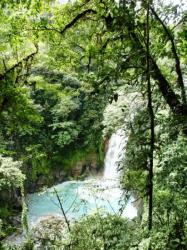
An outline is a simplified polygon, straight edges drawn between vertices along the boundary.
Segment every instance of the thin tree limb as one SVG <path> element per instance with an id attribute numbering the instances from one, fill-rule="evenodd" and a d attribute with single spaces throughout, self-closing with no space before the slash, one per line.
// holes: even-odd
<path id="1" fill-rule="evenodd" d="M 55 192 L 57 198 L 60 205 L 60 208 L 64 217 L 66 223 L 68 228 L 69 232 L 71 231 L 70 225 L 68 220 L 66 214 L 62 205 L 62 203 L 60 199 L 59 195 L 56 189 L 57 188 L 54 188 L 54 192 Z"/>
<path id="2" fill-rule="evenodd" d="M 77 16 L 72 19 L 69 23 L 65 25 L 63 29 L 58 29 L 54 27 L 49 27 L 45 26 L 40 28 L 36 28 L 28 29 L 26 30 L 35 31 L 53 31 L 61 35 L 64 35 L 66 31 L 75 25 L 79 20 L 83 18 L 89 14 L 97 14 L 97 12 L 95 10 L 91 9 L 87 9 L 85 10 L 77 15 Z"/>
<path id="3" fill-rule="evenodd" d="M 159 21 L 163 28 L 171 44 L 171 47 L 172 51 L 175 61 L 175 65 L 177 76 L 177 81 L 179 86 L 181 90 L 181 94 L 182 100 L 185 105 L 186 101 L 186 96 L 184 84 L 182 72 L 180 64 L 180 60 L 178 55 L 175 43 L 174 38 L 170 30 L 169 29 L 161 19 L 154 9 L 155 8 L 150 7 L 150 9 L 157 20 L 158 21 Z"/>
<path id="4" fill-rule="evenodd" d="M 149 164 L 148 168 L 149 174 L 148 179 L 148 183 L 149 191 L 148 189 L 149 201 L 148 220 L 148 230 L 150 231 L 152 230 L 153 206 L 153 163 L 154 145 L 155 141 L 154 122 L 154 114 L 152 102 L 152 94 L 151 85 L 150 66 L 150 48 L 149 50 L 150 44 L 150 17 L 149 19 L 150 13 L 150 5 L 149 0 L 147 0 L 147 8 L 146 27 L 146 53 L 147 73 L 147 92 L 148 106 L 147 106 L 150 119 L 150 141 L 149 160 Z"/>
<path id="5" fill-rule="evenodd" d="M 60 32 L 62 36 L 66 31 L 67 30 L 77 23 L 77 22 L 88 14 L 97 14 L 97 12 L 95 10 L 91 9 L 87 9 L 80 13 L 71 21 L 70 21 Z"/>

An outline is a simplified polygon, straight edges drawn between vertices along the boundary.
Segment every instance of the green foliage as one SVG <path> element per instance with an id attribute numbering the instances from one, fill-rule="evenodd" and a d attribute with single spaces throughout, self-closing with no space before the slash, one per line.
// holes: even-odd
<path id="1" fill-rule="evenodd" d="M 186 232 L 186 219 L 187 215 L 186 210 L 186 199 L 187 195 L 186 190 L 186 178 L 187 146 L 186 138 L 180 135 L 179 135 L 176 141 L 171 142 L 170 144 L 163 147 L 159 156 L 159 160 L 158 165 L 155 171 L 155 223 L 162 223 L 165 229 L 165 238 L 167 234 L 167 239 L 165 242 L 166 246 L 164 247 L 167 249 L 185 249 L 186 241 L 185 230 Z"/>
<path id="2" fill-rule="evenodd" d="M 104 150 L 103 145 L 104 144 L 100 145 L 100 148 L 98 152 L 95 150 L 97 150 L 93 145 L 89 146 L 91 147 L 85 148 L 76 149 L 70 152 L 71 151 L 67 151 L 65 154 L 65 156 L 58 159 L 55 159 L 60 163 L 62 163 L 62 167 L 59 166 L 59 168 L 63 168 L 64 169 L 69 173 L 71 172 L 74 166 L 76 166 L 77 163 L 79 163 L 83 164 L 83 167 L 90 164 L 91 162 L 95 162 L 97 165 L 98 170 L 103 167 L 104 157 Z M 83 169 L 84 171 L 84 168 Z"/>
<path id="3" fill-rule="evenodd" d="M 21 162 L 17 161 L 13 161 L 13 159 L 9 157 L 4 157 L 0 156 L 0 190 L 6 189 L 11 187 L 15 188 L 19 188 L 23 186 L 23 182 L 25 179 L 25 177 L 21 171 L 20 168 L 22 164 Z"/>
<path id="4" fill-rule="evenodd" d="M 185 249 L 186 241 L 186 199 L 187 195 L 186 190 L 186 179 L 187 145 L 186 137 L 179 131 L 183 129 L 178 125 L 175 119 L 171 118 L 166 110 L 163 110 L 158 112 L 155 118 L 156 120 L 156 139 L 155 144 L 156 146 L 154 158 L 154 198 L 153 202 L 154 206 L 154 210 L 153 219 L 154 227 L 150 235 L 149 240 L 153 249 Z M 142 222 L 147 220 L 146 216 L 147 212 L 147 202 L 146 197 L 148 193 L 147 167 L 146 160 L 148 158 L 146 142 L 147 134 L 146 130 L 141 130 L 143 119 L 145 123 L 145 115 L 139 115 L 141 116 L 136 116 L 134 125 L 137 124 L 131 133 L 127 148 L 124 170 L 123 184 L 125 188 L 132 191 L 144 200 L 143 220 Z M 135 130 L 136 132 L 135 137 L 133 137 Z M 137 146 L 141 145 L 141 149 Z M 143 142 L 142 144 L 139 140 Z"/>
<path id="5" fill-rule="evenodd" d="M 130 133 L 128 142 L 126 150 L 125 161 L 124 159 L 123 184 L 126 189 L 136 192 L 139 196 L 145 195 L 147 186 L 147 174 L 148 176 L 147 162 L 149 151 L 149 135 L 148 131 L 146 127 L 148 127 L 148 119 L 146 110 L 142 109 L 144 110 L 141 110 L 135 115 L 134 120 L 131 127 L 131 133 Z"/>
<path id="6" fill-rule="evenodd" d="M 14 233 L 16 227 L 12 227 L 8 222 L 10 222 L 10 218 L 8 217 L 12 216 L 12 213 L 11 209 L 15 204 L 11 204 L 12 201 L 10 201 L 11 196 L 11 192 L 15 192 L 15 190 L 21 190 L 22 202 L 23 211 L 22 215 L 23 219 L 23 225 L 27 225 L 26 212 L 26 206 L 24 200 L 24 184 L 25 176 L 20 169 L 22 165 L 22 162 L 18 161 L 12 161 L 14 160 L 10 157 L 4 157 L 0 156 L 0 190 L 1 202 L 2 202 L 0 206 L 0 219 L 1 217 L 3 223 L 2 224 L 3 225 L 2 230 L 0 227 L 0 237 L 4 237 L 7 235 Z"/>
<path id="7" fill-rule="evenodd" d="M 115 215 L 101 215 L 99 212 L 95 214 L 87 217 L 74 225 L 71 232 L 70 237 L 70 249 L 75 249 L 79 250 L 83 249 L 87 250 L 90 249 L 94 250 L 99 249 L 124 249 L 128 249 L 131 243 L 132 231 L 133 226 L 128 223 L 130 222 Z M 67 249 L 69 248 L 64 248 Z"/>
<path id="8" fill-rule="evenodd" d="M 49 216 L 48 218 L 44 218 L 44 219 L 40 221 L 39 225 L 35 228 L 33 230 L 31 239 L 33 243 L 34 246 L 36 246 L 41 249 L 46 249 L 44 248 L 51 249 L 63 249 L 63 242 L 65 238 L 66 238 L 68 234 L 67 230 L 67 226 L 64 221 L 61 217 Z"/>

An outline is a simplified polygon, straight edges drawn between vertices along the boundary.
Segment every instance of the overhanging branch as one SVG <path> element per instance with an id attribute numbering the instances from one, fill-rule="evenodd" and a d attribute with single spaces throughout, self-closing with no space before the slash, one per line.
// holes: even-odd
<path id="1" fill-rule="evenodd" d="M 96 14 L 98 13 L 94 10 L 92 9 L 88 9 L 86 10 L 85 10 L 77 15 L 74 19 L 67 24 L 60 32 L 61 35 L 63 35 L 66 31 L 67 30 L 77 23 L 77 22 L 88 14 Z"/>
<path id="2" fill-rule="evenodd" d="M 22 59 L 18 62 L 8 69 L 7 68 L 3 74 L 0 74 L 0 81 L 4 80 L 7 74 L 9 73 L 18 67 L 24 62 L 27 62 L 29 59 L 34 58 L 32 57 L 38 53 L 38 45 L 35 45 L 36 50 L 37 51 L 33 52 Z"/>

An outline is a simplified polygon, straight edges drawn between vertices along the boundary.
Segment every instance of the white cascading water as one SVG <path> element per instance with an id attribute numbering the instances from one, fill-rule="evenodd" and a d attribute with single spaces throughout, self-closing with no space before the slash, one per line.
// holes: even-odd
<path id="1" fill-rule="evenodd" d="M 105 159 L 104 166 L 104 173 L 103 177 L 104 179 L 113 180 L 119 181 L 120 174 L 119 169 L 124 156 L 124 152 L 127 142 L 127 138 L 125 135 L 124 131 L 122 129 L 118 129 L 117 132 L 112 135 L 110 140 L 109 143 L 108 148 Z"/>
<path id="2" fill-rule="evenodd" d="M 120 129 L 113 133 L 109 141 L 104 163 L 104 172 L 103 176 L 100 180 L 96 180 L 95 182 L 97 187 L 98 187 L 98 197 L 101 197 L 106 200 L 107 200 L 109 196 L 113 201 L 116 200 L 120 200 L 120 199 L 122 195 L 122 191 L 120 187 L 120 168 L 122 165 L 122 161 L 124 157 L 126 144 L 127 144 L 127 139 L 129 139 L 125 136 L 125 132 L 121 129 Z M 100 193 L 99 191 L 100 188 Z"/>
<path id="3" fill-rule="evenodd" d="M 119 201 L 123 199 L 123 192 L 121 188 L 120 187 L 120 183 L 121 167 L 123 166 L 123 162 L 125 154 L 126 146 L 128 141 L 128 137 L 122 129 L 118 129 L 111 137 L 109 141 L 108 149 L 105 157 L 104 172 L 104 174 L 102 180 L 106 187 L 104 192 L 106 197 L 107 196 L 111 198 L 110 199 L 114 202 L 114 207 L 113 212 L 115 210 L 116 213 L 118 213 L 120 209 Z M 131 197 L 124 210 L 122 214 L 123 217 L 126 217 L 131 219 L 137 216 L 137 212 L 136 208 L 132 205 L 133 198 Z M 118 204 L 116 207 L 116 203 Z"/>

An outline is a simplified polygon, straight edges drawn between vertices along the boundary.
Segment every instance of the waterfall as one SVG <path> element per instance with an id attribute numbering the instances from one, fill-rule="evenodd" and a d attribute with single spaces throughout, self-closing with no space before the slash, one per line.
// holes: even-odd
<path id="1" fill-rule="evenodd" d="M 70 181 L 64 182 L 53 187 L 47 189 L 47 191 L 41 194 L 36 193 L 28 195 L 27 197 L 29 213 L 29 218 L 30 224 L 34 225 L 36 222 L 45 216 L 59 215 L 62 213 L 58 205 L 57 207 L 58 202 L 54 194 L 54 187 L 58 191 L 59 195 L 63 198 L 63 206 L 65 211 L 69 211 L 67 215 L 70 220 L 77 219 L 99 209 L 103 209 L 107 212 L 114 213 L 119 213 L 121 206 L 121 197 L 123 201 L 123 192 L 120 186 L 120 173 L 119 168 L 124 157 L 125 149 L 127 142 L 128 138 L 123 130 L 119 129 L 117 132 L 112 135 L 109 141 L 108 149 L 106 155 L 104 165 L 104 175 L 100 178 L 93 178 L 87 179 L 83 181 Z M 135 217 L 137 213 L 136 209 L 132 206 L 132 199 L 130 199 L 126 206 L 122 216 L 127 216 L 125 217 L 131 218 Z"/>
<path id="2" fill-rule="evenodd" d="M 121 165 L 121 161 L 122 161 L 124 157 L 124 153 L 127 142 L 127 136 L 126 138 L 125 133 L 122 129 L 118 129 L 116 133 L 114 133 L 109 141 L 108 149 L 106 155 L 104 165 L 104 173 L 103 178 L 109 180 L 114 180 L 119 181 L 120 174 L 119 169 Z"/>

